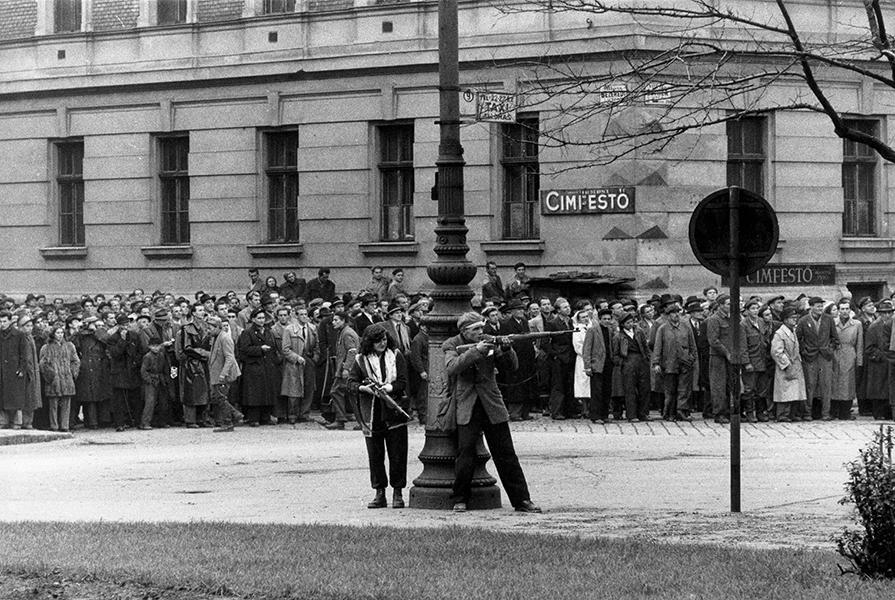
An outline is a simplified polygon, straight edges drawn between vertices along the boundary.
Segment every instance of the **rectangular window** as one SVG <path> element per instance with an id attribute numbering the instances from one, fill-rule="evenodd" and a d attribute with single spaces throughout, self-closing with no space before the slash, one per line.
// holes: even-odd
<path id="1" fill-rule="evenodd" d="M 395 241 L 410 240 L 414 238 L 413 208 L 414 190 L 414 173 L 413 152 L 414 130 L 412 124 L 383 126 L 379 127 L 380 153 L 378 166 L 381 182 L 381 240 L 386 241 Z"/>
<path id="2" fill-rule="evenodd" d="M 295 0 L 264 0 L 263 5 L 263 14 L 272 14 L 291 13 L 295 11 Z"/>
<path id="3" fill-rule="evenodd" d="M 60 143 L 56 145 L 58 166 L 56 179 L 59 201 L 59 222 L 60 244 L 64 246 L 83 246 L 85 242 L 85 234 L 83 210 L 84 206 L 84 191 L 83 168 L 84 144 L 80 141 Z"/>
<path id="4" fill-rule="evenodd" d="M 67 32 L 76 32 L 81 30 L 81 25 L 82 21 L 81 14 L 82 9 L 81 0 L 55 0 L 54 5 L 54 31 L 58 33 Z"/>
<path id="5" fill-rule="evenodd" d="M 538 153 L 539 121 L 538 117 L 525 117 L 518 119 L 516 124 L 502 124 L 502 158 L 504 194 L 503 205 L 503 239 L 539 239 L 539 170 Z"/>
<path id="6" fill-rule="evenodd" d="M 764 166 L 766 159 L 765 132 L 765 119 L 761 117 L 745 117 L 740 119 L 727 122 L 728 155 L 727 162 L 727 186 L 735 185 L 764 197 Z"/>
<path id="7" fill-rule="evenodd" d="M 158 0 L 157 9 L 157 20 L 159 25 L 187 23 L 187 0 Z"/>
<path id="8" fill-rule="evenodd" d="M 298 131 L 284 131 L 282 132 L 271 132 L 266 134 L 266 148 L 267 152 L 265 168 L 268 193 L 268 214 L 269 242 L 276 243 L 299 242 L 297 153 L 298 147 Z"/>
<path id="9" fill-rule="evenodd" d="M 878 157 L 869 146 L 849 140 L 843 140 L 842 184 L 844 197 L 843 232 L 844 236 L 873 236 L 877 235 L 876 222 L 876 177 Z M 871 120 L 846 120 L 845 125 L 872 136 L 878 136 L 878 122 Z"/>
<path id="10" fill-rule="evenodd" d="M 190 243 L 189 201 L 190 195 L 190 183 L 188 170 L 189 136 L 159 138 L 159 172 L 161 207 L 161 244 L 178 245 L 186 245 Z"/>

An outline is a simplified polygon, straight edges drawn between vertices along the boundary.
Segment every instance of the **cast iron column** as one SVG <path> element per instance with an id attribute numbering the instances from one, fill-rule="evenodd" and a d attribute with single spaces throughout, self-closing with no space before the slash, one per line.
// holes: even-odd
<path id="1" fill-rule="evenodd" d="M 423 319 L 429 329 L 429 397 L 427 409 L 426 441 L 419 457 L 424 471 L 413 481 L 409 501 L 410 508 L 450 509 L 456 450 L 456 436 L 437 429 L 434 422 L 440 402 L 446 391 L 442 342 L 457 333 L 456 322 L 461 313 L 468 311 L 473 293 L 469 285 L 476 275 L 476 268 L 466 257 L 469 250 L 466 241 L 467 228 L 465 224 L 463 186 L 463 150 L 460 141 L 459 79 L 457 0 L 439 0 L 439 113 L 440 141 L 437 165 L 438 216 L 435 231 L 435 261 L 426 269 L 435 286 L 432 296 L 435 302 L 435 310 Z M 499 508 L 501 501 L 496 481 L 484 468 L 489 457 L 480 438 L 478 445 L 478 462 L 473 481 L 473 493 L 468 504 L 469 509 Z"/>

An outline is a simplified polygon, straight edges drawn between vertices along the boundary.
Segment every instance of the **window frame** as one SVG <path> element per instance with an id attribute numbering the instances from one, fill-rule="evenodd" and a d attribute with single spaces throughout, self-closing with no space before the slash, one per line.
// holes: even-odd
<path id="1" fill-rule="evenodd" d="M 880 205 L 879 191 L 880 187 L 880 157 L 871 148 L 863 144 L 843 139 L 843 153 L 841 170 L 842 174 L 843 205 L 842 222 L 842 237 L 878 237 L 880 230 L 880 221 L 878 213 Z M 881 119 L 872 117 L 850 117 L 842 119 L 846 125 L 874 136 L 880 136 Z M 870 172 L 864 181 L 871 187 L 870 198 L 860 198 L 861 183 L 859 179 L 861 172 L 869 168 Z M 847 171 L 854 170 L 852 190 L 854 194 L 854 198 L 849 198 L 849 188 L 846 184 Z M 863 211 L 867 221 L 865 229 L 861 223 L 861 204 L 865 204 Z M 865 124 L 870 126 L 865 128 Z"/>
<path id="2" fill-rule="evenodd" d="M 536 240 L 540 238 L 540 155 L 539 148 L 540 116 L 536 114 L 520 114 L 514 124 L 500 124 L 498 130 L 502 188 L 501 203 L 501 240 Z M 513 209 L 515 204 L 521 204 L 523 220 L 522 232 L 513 231 Z M 515 188 L 510 184 L 516 178 L 520 183 L 520 200 L 510 201 Z M 517 155 L 508 155 L 508 146 L 514 142 L 520 144 L 521 152 Z M 518 139 L 513 137 L 516 127 L 520 133 Z M 534 148 L 534 152 L 526 153 L 526 149 Z M 518 176 L 510 174 L 514 171 L 519 171 Z M 532 139 L 527 133 L 535 132 Z"/>
<path id="3" fill-rule="evenodd" d="M 298 167 L 298 158 L 300 143 L 298 127 L 280 129 L 270 129 L 261 131 L 262 149 L 262 161 L 261 168 L 263 179 L 264 212 L 266 216 L 264 238 L 266 244 L 296 244 L 301 242 L 301 226 L 299 214 L 300 181 Z M 294 164 L 286 164 L 288 157 L 284 160 L 282 165 L 272 165 L 271 161 L 273 140 L 278 137 L 294 136 Z M 278 189 L 285 190 L 288 194 L 288 184 L 290 180 L 294 181 L 294 214 L 294 235 L 288 235 L 287 229 L 289 208 L 285 204 L 285 193 L 282 207 L 273 208 L 272 203 L 274 191 Z M 279 223 L 273 211 L 283 211 L 282 217 L 284 221 L 282 236 L 275 235 L 281 232 L 273 230 Z M 273 185 L 273 181 L 282 181 L 283 185 Z"/>
<path id="4" fill-rule="evenodd" d="M 412 242 L 415 238 L 414 206 L 415 200 L 415 169 L 414 160 L 415 128 L 413 122 L 394 122 L 376 125 L 377 143 L 378 202 L 379 222 L 379 241 L 389 243 Z M 390 209 L 398 206 L 399 222 L 396 239 L 390 236 L 391 221 L 389 217 Z M 390 133 L 398 134 L 394 140 L 398 147 L 397 156 L 388 156 L 391 139 L 386 136 Z M 389 189 L 395 189 L 398 202 L 387 202 L 392 196 Z M 393 186 L 389 186 L 393 174 L 397 177 Z"/>
<path id="5" fill-rule="evenodd" d="M 159 203 L 158 209 L 161 245 L 185 246 L 191 244 L 191 225 L 189 207 L 191 196 L 189 166 L 190 142 L 188 133 L 178 133 L 169 135 L 157 136 L 156 141 L 158 192 Z M 166 182 L 172 182 L 174 187 L 174 210 L 168 209 L 169 199 L 166 194 Z M 166 158 L 171 150 L 175 153 L 175 165 L 173 169 L 166 169 Z M 174 223 L 173 228 L 170 223 L 173 214 Z M 185 154 L 183 148 L 179 146 L 185 143 Z M 167 148 L 170 144 L 174 148 Z"/>
<path id="6" fill-rule="evenodd" d="M 294 0 L 261 0 L 260 14 L 265 15 L 290 14 L 295 12 L 298 3 Z M 282 10 L 271 10 L 274 8 L 280 8 L 281 6 Z"/>
<path id="7" fill-rule="evenodd" d="M 727 121 L 726 125 L 727 147 L 726 182 L 728 187 L 734 185 L 753 192 L 762 197 L 766 197 L 767 191 L 767 171 L 766 167 L 768 158 L 768 121 L 766 116 L 749 116 Z M 759 145 L 761 152 L 747 152 L 747 129 L 743 124 L 752 123 L 756 124 L 755 130 L 760 134 Z M 746 183 L 749 178 L 747 171 L 750 166 L 756 166 L 758 177 L 760 181 L 759 189 L 753 189 Z M 741 151 L 737 152 L 732 151 L 731 147 L 734 137 Z M 731 135 L 731 128 L 737 128 L 736 136 Z"/>
<path id="8" fill-rule="evenodd" d="M 58 245 L 62 247 L 86 247 L 86 232 L 84 220 L 85 186 L 83 168 L 85 146 L 82 138 L 53 140 L 53 177 L 55 201 L 55 214 Z M 74 158 L 80 162 L 80 169 L 72 169 L 72 172 L 66 172 L 66 166 L 71 160 L 66 158 L 66 150 L 72 148 L 79 148 L 79 157 L 75 154 Z M 66 190 L 74 190 L 74 205 L 70 210 L 66 210 L 67 197 L 72 198 Z M 67 228 L 71 229 L 72 237 L 66 237 Z M 73 220 L 73 223 L 66 223 Z"/>

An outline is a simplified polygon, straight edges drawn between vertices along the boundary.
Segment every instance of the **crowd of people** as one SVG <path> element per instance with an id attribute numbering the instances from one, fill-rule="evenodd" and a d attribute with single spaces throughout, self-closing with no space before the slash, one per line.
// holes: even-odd
<path id="1" fill-rule="evenodd" d="M 789 301 L 783 295 L 747 297 L 738 307 L 731 307 L 730 297 L 709 286 L 699 295 L 658 294 L 641 304 L 630 298 L 606 299 L 533 299 L 526 288 L 525 264 L 517 263 L 513 283 L 504 287 L 492 262 L 482 289 L 482 314 L 487 320 L 484 332 L 497 338 L 517 333 L 569 331 L 569 335 L 513 342 L 520 363 L 517 370 L 497 373 L 512 420 L 524 420 L 540 414 L 559 420 L 587 417 L 596 424 L 611 421 L 650 421 L 652 409 L 668 421 L 691 421 L 696 413 L 722 424 L 729 423 L 733 397 L 740 398 L 741 417 L 749 422 L 855 419 L 855 402 L 858 414 L 886 420 L 892 418 L 895 347 L 892 323 L 893 299 L 841 298 L 834 301 L 803 295 Z M 741 311 L 739 347 L 733 347 L 731 310 Z"/>

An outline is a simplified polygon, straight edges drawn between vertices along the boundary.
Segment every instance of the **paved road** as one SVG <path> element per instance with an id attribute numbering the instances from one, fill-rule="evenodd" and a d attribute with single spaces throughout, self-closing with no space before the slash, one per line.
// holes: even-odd
<path id="1" fill-rule="evenodd" d="M 231 434 L 214 434 L 209 429 L 112 432 L 75 432 L 74 438 L 50 443 L 0 446 L 0 520 L 132 520 L 161 521 L 218 520 L 242 522 L 373 524 L 413 527 L 434 527 L 458 524 L 509 530 L 566 533 L 589 536 L 639 536 L 667 540 L 833 548 L 832 537 L 850 522 L 849 509 L 838 504 L 846 477 L 843 464 L 854 459 L 880 424 L 864 419 L 853 422 L 742 425 L 742 514 L 729 513 L 729 427 L 709 423 L 678 424 L 661 422 L 593 425 L 588 421 L 555 422 L 541 419 L 512 425 L 515 442 L 535 500 L 547 511 L 542 515 L 521 515 L 508 508 L 455 515 L 449 512 L 417 510 L 369 510 L 364 507 L 371 498 L 363 439 L 359 432 L 327 431 L 315 424 L 239 429 Z M 416 477 L 422 469 L 416 458 L 424 443 L 424 429 L 414 424 L 410 431 L 410 478 Z"/>

